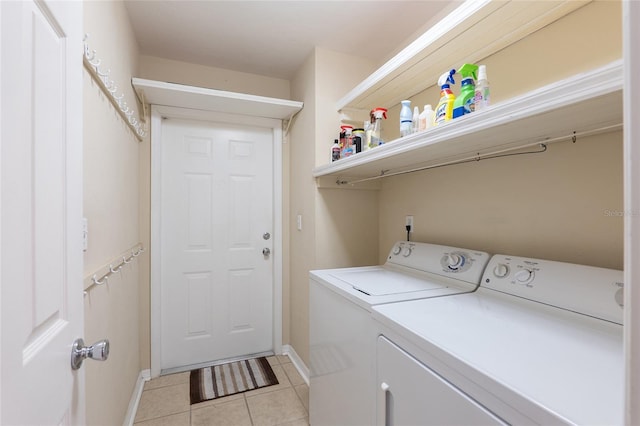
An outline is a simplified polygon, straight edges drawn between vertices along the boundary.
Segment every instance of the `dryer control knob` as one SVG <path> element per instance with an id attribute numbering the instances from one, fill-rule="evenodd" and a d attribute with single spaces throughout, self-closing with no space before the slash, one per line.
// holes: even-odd
<path id="1" fill-rule="evenodd" d="M 449 269 L 454 270 L 456 270 L 463 266 L 465 262 L 465 257 L 462 255 L 458 253 L 451 253 L 446 256 L 446 263 Z"/>
<path id="2" fill-rule="evenodd" d="M 494 267 L 493 272 L 494 276 L 498 278 L 502 278 L 506 277 L 509 273 L 509 266 L 505 264 L 499 263 Z"/>
<path id="3" fill-rule="evenodd" d="M 396 245 L 398 246 L 394 246 L 393 251 L 392 250 L 393 255 L 399 255 L 402 250 L 402 246 L 400 245 Z"/>
<path id="4" fill-rule="evenodd" d="M 406 247 L 403 252 L 402 254 L 404 257 L 408 257 L 410 256 L 412 252 L 412 248 L 410 247 Z"/>
<path id="5" fill-rule="evenodd" d="M 534 276 L 534 272 L 531 270 L 526 269 L 522 269 L 515 274 L 515 279 L 517 283 L 522 284 L 527 284 L 531 282 L 533 280 Z"/>

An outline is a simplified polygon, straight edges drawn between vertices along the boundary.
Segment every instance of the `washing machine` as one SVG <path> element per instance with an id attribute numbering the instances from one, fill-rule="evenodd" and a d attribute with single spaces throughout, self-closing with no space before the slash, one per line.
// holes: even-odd
<path id="1" fill-rule="evenodd" d="M 314 426 L 329 425 L 371 426 L 376 420 L 376 342 L 379 332 L 371 313 L 374 306 L 424 298 L 441 298 L 474 291 L 478 286 L 484 269 L 490 258 L 489 254 L 480 251 L 425 243 L 400 241 L 393 245 L 384 265 L 310 271 L 310 394 L 309 406 L 310 424 Z"/>
<path id="2" fill-rule="evenodd" d="M 373 316 L 380 326 L 377 348 L 377 425 L 449 424 L 543 424 L 622 425 L 623 421 L 624 378 L 623 325 L 624 288 L 622 271 L 505 255 L 494 255 L 487 266 L 479 288 L 473 293 L 373 306 Z"/>

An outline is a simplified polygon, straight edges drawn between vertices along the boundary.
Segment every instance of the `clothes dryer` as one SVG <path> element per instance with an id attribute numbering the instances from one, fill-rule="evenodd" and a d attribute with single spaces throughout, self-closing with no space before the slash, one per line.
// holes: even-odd
<path id="1" fill-rule="evenodd" d="M 459 412 L 438 411 L 446 405 L 433 405 L 428 397 L 416 401 L 415 394 L 429 395 L 432 391 L 428 383 L 417 378 L 426 368 L 459 393 L 460 400 L 472 401 L 497 422 L 512 424 L 572 424 L 623 425 L 624 358 L 623 353 L 623 271 L 505 255 L 494 255 L 486 268 L 481 285 L 476 292 L 446 297 L 373 306 L 373 316 L 381 327 L 377 373 L 378 405 L 377 424 L 456 424 L 476 424 L 476 410 L 461 417 Z"/>

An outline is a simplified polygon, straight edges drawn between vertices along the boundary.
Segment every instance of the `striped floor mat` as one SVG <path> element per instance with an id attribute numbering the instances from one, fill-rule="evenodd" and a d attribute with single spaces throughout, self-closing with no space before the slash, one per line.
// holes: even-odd
<path id="1" fill-rule="evenodd" d="M 274 385 L 279 383 L 269 363 L 265 357 L 239 361 L 193 370 L 190 373 L 190 399 L 192 404 L 235 394 L 263 387 Z"/>

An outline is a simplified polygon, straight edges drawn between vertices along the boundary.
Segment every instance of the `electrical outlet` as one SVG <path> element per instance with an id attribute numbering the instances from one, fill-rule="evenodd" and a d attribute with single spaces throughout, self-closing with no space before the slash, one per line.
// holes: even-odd
<path id="1" fill-rule="evenodd" d="M 409 232 L 414 232 L 414 219 L 412 215 L 407 215 L 405 221 L 405 226 L 408 226 L 409 228 Z"/>

